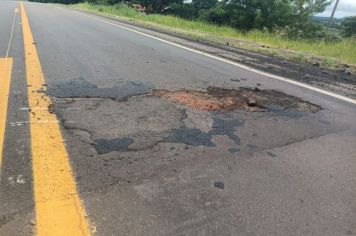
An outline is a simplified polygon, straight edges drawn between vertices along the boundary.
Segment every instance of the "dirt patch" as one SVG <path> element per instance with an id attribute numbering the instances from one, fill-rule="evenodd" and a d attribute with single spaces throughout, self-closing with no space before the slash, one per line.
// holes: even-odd
<path id="1" fill-rule="evenodd" d="M 197 109 L 207 111 L 232 111 L 238 109 L 252 111 L 261 111 L 265 110 L 278 111 L 311 112 L 315 113 L 321 110 L 321 107 L 293 96 L 274 90 L 261 90 L 257 88 L 223 89 L 225 88 L 209 87 L 206 91 L 202 91 L 180 90 L 176 91 L 158 90 L 153 91 L 153 95 L 175 102 L 193 109 Z"/>
<path id="2" fill-rule="evenodd" d="M 154 95 L 164 98 L 171 101 L 176 102 L 194 109 L 197 109 L 207 111 L 227 111 L 235 109 L 238 106 L 243 106 L 245 103 L 234 98 L 235 97 L 227 96 L 219 97 L 214 94 L 208 93 L 210 92 L 194 91 L 183 90 L 181 91 L 166 91 L 160 90 L 154 92 Z"/>

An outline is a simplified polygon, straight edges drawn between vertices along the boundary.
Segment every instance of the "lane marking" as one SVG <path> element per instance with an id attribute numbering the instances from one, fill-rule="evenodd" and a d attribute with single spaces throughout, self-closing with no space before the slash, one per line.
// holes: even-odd
<path id="1" fill-rule="evenodd" d="M 38 236 L 63 235 L 71 235 L 75 236 L 90 235 L 88 220 L 77 191 L 68 155 L 56 116 L 47 110 L 51 105 L 51 101 L 49 97 L 39 92 L 45 90 L 45 80 L 34 42 L 26 12 L 23 4 L 21 1 L 21 10 L 22 26 L 24 41 L 26 73 L 27 83 L 32 86 L 28 86 L 28 95 L 29 107 L 38 107 L 47 108 L 30 114 L 30 126 L 33 174 L 33 186 L 35 199 L 36 217 L 36 232 Z M 39 123 L 39 121 L 47 121 L 44 123 Z"/>
<path id="2" fill-rule="evenodd" d="M 11 82 L 11 75 L 12 71 L 13 59 L 11 58 L 0 58 L 0 171 L 3 157 L 3 148 L 5 136 L 5 133 L 7 117 L 8 101 Z"/>
<path id="3" fill-rule="evenodd" d="M 18 109 L 21 111 L 31 111 L 44 110 L 48 110 L 48 108 L 38 107 L 33 107 L 31 108 L 27 107 L 23 107 Z"/>
<path id="4" fill-rule="evenodd" d="M 10 36 L 9 42 L 8 45 L 6 52 L 6 56 L 5 57 L 7 58 L 9 54 L 10 49 L 12 41 L 14 29 L 16 19 L 18 11 L 18 10 L 17 6 L 14 11 L 14 15 L 12 25 Z"/>
<path id="5" fill-rule="evenodd" d="M 45 123 L 59 123 L 59 121 L 47 120 L 41 120 L 37 121 L 26 121 L 12 122 L 9 124 L 13 127 L 21 126 L 23 125 L 30 124 Z"/>
<path id="6" fill-rule="evenodd" d="M 284 77 L 265 72 L 261 71 L 245 65 L 238 63 L 207 53 L 194 49 L 174 43 L 164 39 L 148 34 L 126 27 L 113 22 L 92 16 L 85 13 L 75 11 L 77 14 L 81 14 L 89 18 L 120 28 L 154 39 L 176 47 L 192 52 L 214 59 L 246 70 L 253 72 L 257 74 L 282 81 L 291 84 L 307 89 L 329 96 L 349 103 L 356 105 L 356 100 L 331 92 L 303 83 Z"/>

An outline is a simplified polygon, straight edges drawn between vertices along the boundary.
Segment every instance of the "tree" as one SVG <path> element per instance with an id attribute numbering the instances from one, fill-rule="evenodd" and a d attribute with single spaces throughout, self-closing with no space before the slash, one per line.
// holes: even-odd
<path id="1" fill-rule="evenodd" d="M 161 12 L 164 8 L 169 6 L 174 3 L 183 4 L 183 0 L 136 0 L 138 1 L 133 1 L 131 2 L 139 3 L 146 7 L 148 9 L 152 9 L 153 12 L 158 13 L 156 12 Z"/>
<path id="2" fill-rule="evenodd" d="M 344 19 L 344 20 L 341 24 L 342 30 L 342 34 L 345 38 L 346 37 L 356 36 L 356 16 L 351 16 L 353 17 L 348 17 Z"/>
<path id="3" fill-rule="evenodd" d="M 196 10 L 197 8 L 198 12 L 200 10 L 205 10 L 213 8 L 217 5 L 218 0 L 192 0 L 192 4 Z"/>
<path id="4" fill-rule="evenodd" d="M 309 21 L 311 16 L 317 13 L 324 11 L 327 5 L 330 4 L 330 0 L 223 0 L 222 3 L 228 14 L 228 23 L 237 28 L 248 30 L 254 28 L 268 28 L 290 26 L 296 28 L 302 28 L 303 24 Z"/>
<path id="5" fill-rule="evenodd" d="M 200 13 L 199 19 L 205 21 L 220 25 L 227 24 L 228 14 L 224 7 L 221 5 L 219 5 L 215 7 L 204 11 Z"/>
<path id="6" fill-rule="evenodd" d="M 166 10 L 162 12 L 165 14 L 169 14 L 177 16 L 183 18 L 188 19 L 192 19 L 196 18 L 197 12 L 195 8 L 190 4 L 184 4 L 174 3 L 170 5 L 170 7 Z"/>

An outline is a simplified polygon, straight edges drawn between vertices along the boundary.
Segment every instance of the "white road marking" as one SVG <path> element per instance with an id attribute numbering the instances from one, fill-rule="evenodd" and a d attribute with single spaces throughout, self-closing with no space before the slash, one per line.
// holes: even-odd
<path id="1" fill-rule="evenodd" d="M 9 54 L 10 49 L 12 41 L 14 29 L 15 22 L 18 11 L 18 8 L 15 8 L 14 13 L 14 15 L 12 25 L 10 36 L 8 46 L 7 48 L 5 57 L 7 58 Z"/>
<path id="2" fill-rule="evenodd" d="M 336 98 L 340 100 L 348 102 L 352 104 L 356 105 L 356 100 L 331 92 L 322 89 L 303 83 L 290 79 L 280 76 L 265 72 L 258 70 L 242 64 L 238 63 L 222 58 L 194 49 L 174 43 L 164 39 L 151 35 L 129 28 L 112 22 L 110 21 L 99 18 L 80 12 L 75 13 L 81 14 L 89 18 L 117 27 L 148 37 L 165 43 L 185 50 L 192 52 L 226 63 L 255 73 L 261 75 L 271 78 L 275 79 L 295 85 L 304 88 L 326 95 Z"/>
<path id="3" fill-rule="evenodd" d="M 8 176 L 8 182 L 12 185 L 16 184 L 14 183 L 20 184 L 24 184 L 26 183 L 25 180 L 22 175 L 18 175 L 15 179 L 15 177 L 10 176 L 9 178 Z M 15 180 L 16 179 L 16 182 Z"/>
<path id="4" fill-rule="evenodd" d="M 9 124 L 13 127 L 21 126 L 26 124 L 30 124 L 30 121 L 22 121 L 18 122 L 12 122 Z M 42 122 L 41 120 L 39 121 L 31 122 L 31 124 L 38 123 L 59 123 L 59 121 L 43 120 Z"/>
<path id="5" fill-rule="evenodd" d="M 12 176 L 8 177 L 8 182 L 12 185 L 15 183 L 14 178 L 15 177 L 10 177 Z"/>
<path id="6" fill-rule="evenodd" d="M 18 175 L 16 179 L 16 183 L 21 184 L 25 184 L 26 183 L 25 180 L 22 175 Z"/>

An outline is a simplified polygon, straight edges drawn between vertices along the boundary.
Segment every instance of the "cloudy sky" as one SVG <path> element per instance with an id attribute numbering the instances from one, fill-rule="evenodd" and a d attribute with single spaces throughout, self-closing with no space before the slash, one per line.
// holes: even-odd
<path id="1" fill-rule="evenodd" d="M 335 17 L 340 18 L 348 16 L 355 16 L 356 14 L 356 0 L 340 0 L 339 3 L 335 16 Z M 317 15 L 321 16 L 330 16 L 334 5 L 336 0 L 332 0 L 332 4 L 326 9 L 326 11 L 320 14 Z M 191 0 L 185 0 L 185 2 L 191 2 Z"/>
<path id="2" fill-rule="evenodd" d="M 340 18 L 347 16 L 349 16 L 356 15 L 356 0 L 340 0 L 337 10 L 335 14 L 335 17 Z M 318 15 L 322 16 L 330 16 L 331 14 L 332 8 L 334 5 L 336 0 L 333 0 L 331 5 L 326 9 L 326 11 L 321 14 Z"/>

